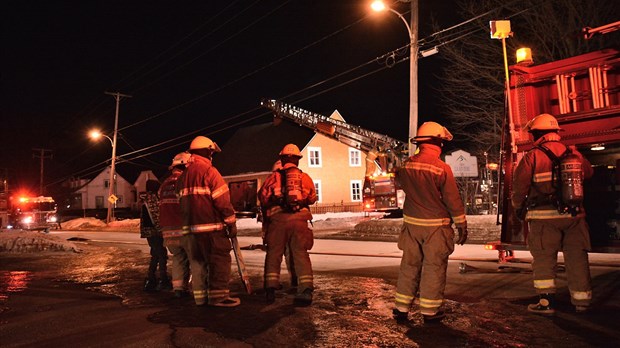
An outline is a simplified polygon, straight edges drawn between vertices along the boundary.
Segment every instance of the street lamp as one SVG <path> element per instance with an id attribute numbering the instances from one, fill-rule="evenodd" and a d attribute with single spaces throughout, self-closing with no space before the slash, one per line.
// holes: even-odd
<path id="1" fill-rule="evenodd" d="M 387 6 L 380 0 L 372 1 L 371 7 L 374 12 L 381 12 L 387 10 L 397 15 L 402 20 L 406 27 L 409 35 L 410 43 L 410 86 L 409 127 L 409 140 L 417 134 L 418 114 L 418 44 L 417 40 L 418 26 L 418 0 L 398 0 L 398 1 L 411 3 L 411 14 L 410 23 L 398 12 Z M 415 145 L 408 141 L 408 145 L 409 155 L 413 155 L 415 151 Z"/>
<path id="2" fill-rule="evenodd" d="M 110 175 L 109 183 L 108 208 L 106 223 L 110 223 L 114 218 L 114 211 L 113 206 L 116 202 L 116 196 L 114 195 L 115 179 L 115 173 L 116 151 L 116 131 L 113 139 L 97 130 L 90 130 L 89 135 L 92 139 L 97 140 L 103 137 L 107 138 L 110 142 L 112 146 L 112 153 Z"/>

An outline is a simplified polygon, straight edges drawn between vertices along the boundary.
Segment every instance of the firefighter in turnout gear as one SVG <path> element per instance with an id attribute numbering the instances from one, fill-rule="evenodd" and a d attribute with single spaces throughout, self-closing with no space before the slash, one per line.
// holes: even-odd
<path id="1" fill-rule="evenodd" d="M 229 237 L 235 236 L 237 231 L 235 214 L 230 199 L 229 189 L 218 170 L 212 164 L 212 157 L 214 153 L 221 151 L 218 145 L 209 138 L 202 136 L 198 136 L 191 142 L 189 151 L 193 157 L 190 164 L 177 182 L 177 190 L 179 195 L 182 216 L 183 232 L 197 246 L 197 250 L 191 252 L 191 262 L 205 262 L 206 267 L 199 269 L 192 269 L 192 283 L 194 298 L 198 306 L 206 304 L 216 306 L 231 307 L 239 305 L 240 299 L 230 297 L 229 284 L 231 269 L 231 257 L 230 252 L 232 247 Z"/>
<path id="2" fill-rule="evenodd" d="M 275 291 L 280 285 L 280 272 L 282 259 L 286 249 L 289 247 L 298 281 L 297 293 L 295 297 L 295 304 L 303 306 L 311 305 L 313 296 L 313 275 L 311 262 L 308 252 L 313 246 L 313 234 L 307 223 L 313 219 L 309 206 L 315 203 L 317 199 L 314 183 L 311 178 L 297 167 L 302 156 L 298 147 L 293 144 L 286 144 L 279 155 L 282 164 L 282 168 L 271 173 L 265 181 L 259 192 L 259 198 L 261 205 L 265 208 L 269 223 L 265 238 L 267 245 L 267 252 L 265 261 L 264 280 L 267 302 L 271 303 L 275 301 Z"/>
<path id="3" fill-rule="evenodd" d="M 193 238 L 189 237 L 184 238 L 179 200 L 175 190 L 177 181 L 189 163 L 191 155 L 187 152 L 178 153 L 173 159 L 169 168 L 170 173 L 161 186 L 159 192 L 160 202 L 159 200 L 160 223 L 165 245 L 172 254 L 172 286 L 174 291 L 175 297 L 180 298 L 187 294 L 190 275 L 190 270 L 189 255 L 197 249 Z M 193 269 L 200 269 L 205 267 L 203 262 L 191 256 Z"/>
<path id="4" fill-rule="evenodd" d="M 394 318 L 399 322 L 407 322 L 408 313 L 414 301 L 419 302 L 420 310 L 426 322 L 443 318 L 444 314 L 440 309 L 443 301 L 449 255 L 454 251 L 454 233 L 452 222 L 456 225 L 458 232 L 457 244 L 463 245 L 467 239 L 467 223 L 463 205 L 454 176 L 450 167 L 440 159 L 443 142 L 452 140 L 452 135 L 446 128 L 435 122 L 426 122 L 420 126 L 417 135 L 410 141 L 419 145 L 419 153 L 411 156 L 397 172 L 397 177 L 406 195 L 403 210 L 403 225 L 398 242 L 398 247 L 403 251 L 395 297 Z"/>
<path id="5" fill-rule="evenodd" d="M 514 172 L 511 201 L 516 212 L 528 222 L 529 233 L 527 237 L 528 246 L 533 258 L 532 268 L 535 288 L 539 296 L 539 302 L 528 306 L 530 312 L 547 315 L 552 315 L 555 311 L 554 307 L 556 287 L 555 281 L 556 275 L 557 255 L 559 251 L 563 251 L 571 300 L 577 312 L 586 311 L 591 302 L 592 294 L 588 255 L 590 247 L 589 232 L 582 206 L 575 215 L 558 211 L 557 180 L 552 173 L 553 161 L 542 148 L 549 150 L 558 157 L 565 152 L 567 147 L 560 142 L 561 138 L 559 134 L 560 128 L 556 119 L 550 114 L 541 114 L 530 121 L 525 128 L 534 137 L 534 147 L 525 154 L 518 164 Z M 580 158 L 584 178 L 589 178 L 594 174 L 590 163 L 573 147 L 572 152 Z"/>

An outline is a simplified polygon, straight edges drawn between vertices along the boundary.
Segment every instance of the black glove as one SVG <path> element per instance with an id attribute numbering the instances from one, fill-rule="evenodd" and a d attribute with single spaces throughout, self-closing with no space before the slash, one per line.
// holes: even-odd
<path id="1" fill-rule="evenodd" d="M 458 232 L 458 236 L 456 242 L 456 244 L 460 245 L 464 245 L 467 240 L 468 236 L 468 234 L 467 227 L 457 227 Z"/>
<path id="2" fill-rule="evenodd" d="M 232 238 L 236 237 L 237 235 L 237 228 L 236 223 L 234 223 L 226 226 L 227 237 Z"/>

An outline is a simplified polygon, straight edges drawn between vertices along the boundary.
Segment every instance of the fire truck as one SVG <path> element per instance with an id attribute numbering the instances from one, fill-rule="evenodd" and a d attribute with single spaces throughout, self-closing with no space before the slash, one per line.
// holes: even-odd
<path id="1" fill-rule="evenodd" d="M 369 212 L 373 211 L 394 213 L 401 210 L 404 200 L 404 193 L 398 186 L 395 176 L 395 171 L 404 161 L 407 157 L 407 144 L 399 140 L 338 120 L 333 119 L 280 101 L 264 99 L 260 103 L 272 111 L 275 118 L 287 119 L 312 130 L 372 156 L 376 156 L 375 161 L 366 161 L 366 168 L 362 194 L 364 211 Z"/>
<path id="2" fill-rule="evenodd" d="M 508 97 L 512 101 L 502 139 L 502 159 L 501 168 L 503 173 L 501 193 L 501 240 L 485 245 L 488 250 L 498 250 L 500 261 L 506 261 L 513 257 L 513 250 L 527 250 L 527 225 L 518 220 L 510 202 L 513 171 L 525 152 L 532 148 L 533 142 L 524 128 L 528 121 L 540 114 L 547 113 L 555 116 L 563 130 L 560 134 L 564 144 L 575 146 L 593 165 L 594 177 L 584 183 L 584 205 L 590 230 L 590 236 L 594 252 L 620 253 L 620 52 L 616 47 L 534 66 L 511 65 Z"/>
<path id="3" fill-rule="evenodd" d="M 10 223 L 8 227 L 13 229 L 34 230 L 42 230 L 47 232 L 52 228 L 59 228 L 60 224 L 57 212 L 57 206 L 52 197 L 38 196 L 40 197 L 19 197 L 16 202 L 11 203 Z"/>

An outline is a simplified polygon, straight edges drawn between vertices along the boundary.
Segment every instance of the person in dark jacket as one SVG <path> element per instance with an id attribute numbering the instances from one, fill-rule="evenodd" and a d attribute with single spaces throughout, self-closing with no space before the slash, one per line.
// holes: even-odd
<path id="1" fill-rule="evenodd" d="M 159 222 L 159 201 L 157 193 L 160 185 L 158 181 L 154 180 L 148 180 L 146 184 L 146 192 L 140 195 L 142 205 L 140 219 L 140 230 L 141 238 L 146 238 L 150 248 L 150 253 L 151 257 L 149 265 L 147 278 L 144 285 L 144 291 L 172 290 L 172 284 L 167 272 L 167 250 L 165 246 Z M 159 267 L 159 282 L 156 275 Z"/>

